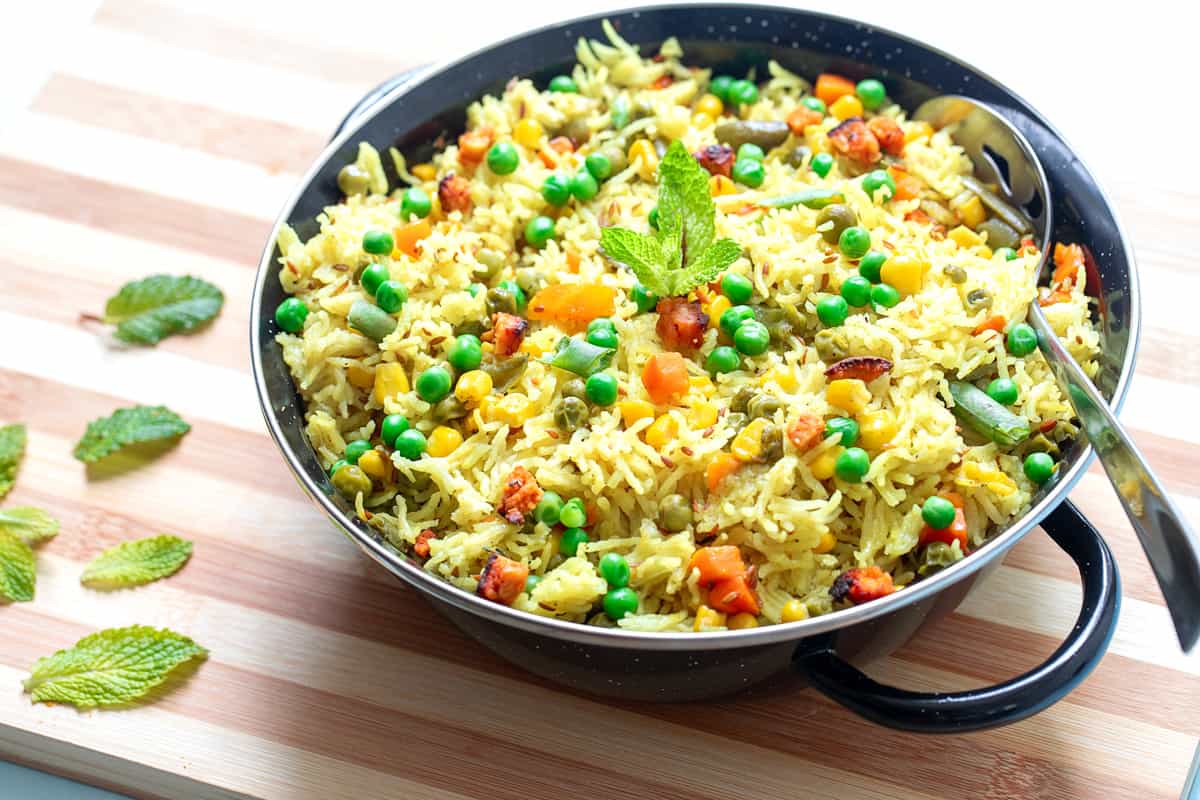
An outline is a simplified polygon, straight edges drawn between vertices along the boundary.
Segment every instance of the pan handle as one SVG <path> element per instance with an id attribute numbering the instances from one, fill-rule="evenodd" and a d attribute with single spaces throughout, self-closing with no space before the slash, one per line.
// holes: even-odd
<path id="1" fill-rule="evenodd" d="M 1082 608 L 1074 626 L 1061 646 L 1041 665 L 1020 676 L 995 686 L 950 693 L 915 692 L 880 684 L 837 656 L 828 642 L 818 648 L 801 648 L 794 657 L 794 666 L 814 688 L 859 715 L 888 727 L 922 733 L 960 733 L 1008 724 L 1036 714 L 1064 697 L 1092 671 L 1106 650 L 1116 626 L 1120 603 L 1120 578 L 1113 556 L 1098 532 L 1069 501 L 1064 501 L 1041 522 L 1048 534 L 1073 559 L 1079 571 L 1083 592 Z"/>

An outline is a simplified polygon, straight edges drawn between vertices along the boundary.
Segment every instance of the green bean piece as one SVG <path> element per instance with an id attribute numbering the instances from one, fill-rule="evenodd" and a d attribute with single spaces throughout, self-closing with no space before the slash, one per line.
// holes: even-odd
<path id="1" fill-rule="evenodd" d="M 777 208 L 784 209 L 802 205 L 808 208 L 816 210 L 822 209 L 832 204 L 844 202 L 844 196 L 842 192 L 832 189 L 817 188 L 805 190 L 775 197 L 759 202 L 758 205 L 769 208 Z"/>
<path id="2" fill-rule="evenodd" d="M 950 390 L 955 403 L 952 411 L 960 421 L 995 443 L 1007 446 L 1016 445 L 1028 438 L 1030 431 L 1028 422 L 1023 418 L 1013 413 L 972 384 L 960 381 L 950 381 Z"/>
<path id="3" fill-rule="evenodd" d="M 552 355 L 541 360 L 551 365 L 585 377 L 608 368 L 617 350 L 604 347 L 599 347 L 583 339 L 564 336 L 558 342 Z"/>
<path id="4" fill-rule="evenodd" d="M 394 331 L 397 325 L 396 320 L 389 314 L 370 302 L 360 299 L 353 302 L 348 315 L 348 322 L 356 330 L 377 342 L 381 341 L 388 335 Z"/>

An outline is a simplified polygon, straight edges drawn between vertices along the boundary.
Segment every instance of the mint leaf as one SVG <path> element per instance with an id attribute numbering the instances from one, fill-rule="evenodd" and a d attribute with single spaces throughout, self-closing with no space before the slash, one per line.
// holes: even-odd
<path id="1" fill-rule="evenodd" d="M 624 228 L 609 227 L 601 230 L 601 244 L 608 257 L 629 267 L 645 287 L 656 294 L 665 296 L 669 294 L 669 285 L 667 281 L 664 255 L 658 241 L 654 237 L 645 235 Z"/>
<path id="2" fill-rule="evenodd" d="M 689 268 L 686 273 L 686 288 L 678 289 L 674 294 L 681 294 L 685 293 L 695 286 L 707 283 L 713 280 L 731 264 L 741 256 L 742 248 L 734 240 L 726 238 L 712 243 Z"/>
<path id="3" fill-rule="evenodd" d="M 85 433 L 74 449 L 74 456 L 81 461 L 92 463 L 128 445 L 138 443 L 180 436 L 190 431 L 190 425 L 173 412 L 162 406 L 137 406 L 130 408 L 117 410 L 109 417 L 99 419 L 89 423 Z"/>
<path id="4" fill-rule="evenodd" d="M 59 532 L 59 522 L 42 509 L 31 507 L 13 507 L 0 510 L 0 532 L 6 532 L 15 536 L 30 547 L 43 543 L 53 538 Z"/>
<path id="5" fill-rule="evenodd" d="M 658 203 L 660 242 L 674 242 L 677 238 L 680 258 L 678 266 L 688 268 L 697 261 L 712 242 L 715 231 L 715 206 L 711 199 L 708 183 L 709 174 L 687 150 L 681 142 L 677 141 L 671 145 L 659 166 L 660 186 Z"/>
<path id="6" fill-rule="evenodd" d="M 24 455 L 27 438 L 26 427 L 21 424 L 13 424 L 0 427 L 0 499 L 6 496 L 14 484 L 20 463 Z"/>
<path id="7" fill-rule="evenodd" d="M 159 630 L 145 626 L 133 626 L 125 628 L 104 630 L 81 639 L 74 646 L 38 660 L 23 684 L 33 701 L 70 703 L 80 708 L 117 705 L 136 700 L 164 681 L 174 668 L 193 659 L 206 657 L 208 652 L 189 638 L 165 629 Z"/>
<path id="8" fill-rule="evenodd" d="M 190 331 L 215 317 L 223 305 L 223 294 L 217 287 L 201 279 L 188 276 L 156 275 L 124 285 L 118 293 L 107 301 L 103 322 L 116 325 L 115 337 L 126 342 L 142 344 L 155 344 L 167 336 Z"/>
<path id="9" fill-rule="evenodd" d="M 36 576 L 35 557 L 30 547 L 14 534 L 0 529 L 0 599 L 11 601 L 27 602 L 33 599 Z"/>
<path id="10" fill-rule="evenodd" d="M 172 575 L 184 565 L 192 554 L 193 546 L 190 542 L 168 534 L 154 537 L 121 543 L 103 552 L 87 565 L 80 579 L 82 584 L 95 588 L 121 588 L 145 584 Z"/>

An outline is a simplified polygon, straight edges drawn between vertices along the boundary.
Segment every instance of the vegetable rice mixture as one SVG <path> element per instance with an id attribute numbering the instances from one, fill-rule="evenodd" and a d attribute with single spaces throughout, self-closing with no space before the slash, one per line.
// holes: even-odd
<path id="1" fill-rule="evenodd" d="M 1060 448 L 1078 429 L 1024 319 L 1030 302 L 1039 302 L 1074 357 L 1093 375 L 1100 337 L 1090 321 L 1085 252 L 1076 245 L 1056 245 L 1052 285 L 1035 287 L 1039 255 L 1024 218 L 971 176 L 971 164 L 946 132 L 906 119 L 881 82 L 823 74 L 812 84 L 771 61 L 765 76 L 732 77 L 685 65 L 674 39 L 648 60 L 607 26 L 610 43 L 579 41 L 577 66 L 542 87 L 522 78 L 469 106 L 466 132 L 419 165 L 390 150 L 396 185 L 390 185 L 379 153 L 365 143 L 337 178 L 346 199 L 319 216 L 320 232 L 304 243 L 286 226 L 279 235 L 282 286 L 291 296 L 277 308 L 278 341 L 306 406 L 307 436 L 335 486 L 382 536 L 444 580 L 492 601 L 542 616 L 642 631 L 706 631 L 796 621 L 888 595 L 963 557 L 1027 508 L 1036 487 L 1053 477 Z"/>

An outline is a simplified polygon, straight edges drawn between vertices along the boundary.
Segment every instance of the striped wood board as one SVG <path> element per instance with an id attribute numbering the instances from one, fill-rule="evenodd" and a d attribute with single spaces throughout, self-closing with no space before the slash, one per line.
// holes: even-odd
<path id="1" fill-rule="evenodd" d="M 247 304 L 255 262 L 277 207 L 347 107 L 379 78 L 565 12 L 543 2 L 511 9 L 505 19 L 464 20 L 460 36 L 379 37 L 368 23 L 330 25 L 313 6 L 219 0 L 204 4 L 109 0 L 48 52 L 46 78 L 0 133 L 0 420 L 29 423 L 30 453 L 9 503 L 44 505 L 64 521 L 61 535 L 41 551 L 37 601 L 0 608 L 0 754 L 147 798 L 559 798 L 571 795 L 671 798 L 1170 798 L 1178 796 L 1200 731 L 1200 662 L 1180 655 L 1151 574 L 1098 466 L 1072 496 L 1103 530 L 1121 562 L 1125 595 L 1121 623 L 1104 663 L 1068 699 L 1029 721 L 991 732 L 934 739 L 882 731 L 808 691 L 680 707 L 604 702 L 556 690 L 492 656 L 443 623 L 417 595 L 365 560 L 304 498 L 264 432 L 248 373 Z M 1140 250 L 1148 321 L 1137 375 L 1125 418 L 1188 514 L 1200 519 L 1200 340 L 1193 327 L 1200 280 L 1190 260 L 1200 203 L 1196 180 L 1150 185 L 1111 157 L 1092 164 L 1113 177 L 1114 196 Z M 960 611 L 872 670 L 877 677 L 909 687 L 954 689 L 993 683 L 1025 670 L 1051 652 L 1076 615 L 1079 593 L 1071 564 L 1040 531 L 1027 537 Z M 171 626 L 208 646 L 213 655 L 182 687 L 151 705 L 126 711 L 85 713 L 30 704 L 18 685 L 32 661 L 99 628 L 136 623 Z M 120 283 L 158 271 L 199 274 L 223 287 L 229 301 L 216 324 L 197 336 L 172 338 L 153 349 L 118 349 L 78 314 L 97 310 Z M 182 444 L 146 468 L 116 459 L 87 471 L 69 454 L 86 421 L 133 402 L 166 403 L 195 424 Z M 143 589 L 99 596 L 77 585 L 81 564 L 108 545 L 164 530 L 196 540 L 195 557 L 178 576 Z M 951 26 L 919 31 L 882 5 L 859 12 L 948 46 L 957 33 Z M 1145 174 L 1177 175 L 1184 168 L 1167 154 L 1143 153 Z M 339 3 L 346 17 L 395 14 L 395 3 Z M 1083 110 L 1063 95 L 1063 124 L 1085 131 Z M 413 30 L 433 29 L 435 8 L 410 8 Z M 1017 64 L 1005 72 L 1019 87 L 1041 85 Z M 1086 139 L 1096 152 L 1109 153 L 1101 131 Z M 1047 106 L 1056 98 L 1043 86 L 1033 99 Z M 1001 59 L 981 44 L 979 58 Z"/>

